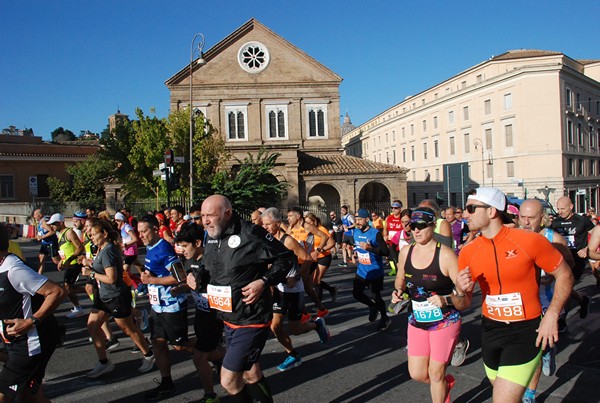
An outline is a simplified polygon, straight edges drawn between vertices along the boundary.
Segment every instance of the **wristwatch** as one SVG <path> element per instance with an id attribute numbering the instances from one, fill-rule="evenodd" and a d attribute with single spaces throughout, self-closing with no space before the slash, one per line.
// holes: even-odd
<path id="1" fill-rule="evenodd" d="M 38 327 L 38 325 L 42 322 L 37 317 L 33 316 L 31 317 L 33 324 L 34 327 Z"/>
<path id="2" fill-rule="evenodd" d="M 89 276 L 91 280 L 94 280 L 95 279 L 95 275 L 96 273 L 95 272 L 91 272 L 90 276 Z"/>
<path id="3" fill-rule="evenodd" d="M 455 286 L 453 290 L 452 291 L 452 292 L 456 297 L 461 298 L 465 297 L 465 294 L 460 294 Z"/>

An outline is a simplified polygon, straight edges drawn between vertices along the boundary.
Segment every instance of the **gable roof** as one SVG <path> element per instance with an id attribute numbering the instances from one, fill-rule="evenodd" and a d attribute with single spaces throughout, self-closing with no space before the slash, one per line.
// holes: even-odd
<path id="1" fill-rule="evenodd" d="M 542 50 L 530 49 L 518 49 L 514 50 L 510 50 L 506 52 L 492 58 L 490 59 L 493 61 L 507 60 L 525 58 L 536 57 L 551 56 L 562 55 L 561 52 Z"/>
<path id="2" fill-rule="evenodd" d="M 358 174 L 405 173 L 409 171 L 408 169 L 394 165 L 376 162 L 351 156 L 341 155 L 313 155 L 306 153 L 299 152 L 299 173 L 302 175 L 311 175 L 315 176 L 324 175 Z"/>
<path id="3" fill-rule="evenodd" d="M 277 41 L 286 46 L 308 62 L 317 66 L 324 72 L 331 77 L 331 81 L 342 81 L 341 77 L 331 70 L 288 41 L 259 22 L 254 18 L 252 18 L 237 29 L 205 52 L 203 52 L 203 57 L 207 64 L 224 50 L 243 37 L 257 28 L 264 30 Z M 165 81 L 166 86 L 176 85 L 189 76 L 189 63 L 185 66 L 174 75 Z M 201 67 L 194 63 L 193 64 L 194 71 Z"/>

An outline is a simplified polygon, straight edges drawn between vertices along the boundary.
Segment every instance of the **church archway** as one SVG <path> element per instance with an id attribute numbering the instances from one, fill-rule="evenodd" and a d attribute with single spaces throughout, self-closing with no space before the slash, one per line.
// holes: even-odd
<path id="1" fill-rule="evenodd" d="M 375 181 L 370 181 L 361 188 L 359 195 L 359 208 L 365 208 L 371 212 L 376 210 L 380 214 L 388 215 L 390 208 L 390 204 L 391 198 L 389 189 L 383 184 Z"/>

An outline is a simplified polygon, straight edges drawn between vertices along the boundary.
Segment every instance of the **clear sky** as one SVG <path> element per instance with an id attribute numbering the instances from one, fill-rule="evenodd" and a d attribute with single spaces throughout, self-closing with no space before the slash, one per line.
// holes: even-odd
<path id="1" fill-rule="evenodd" d="M 253 17 L 341 76 L 341 114 L 348 112 L 354 124 L 358 125 L 400 101 L 491 57 L 513 49 L 527 48 L 559 51 L 575 59 L 600 59 L 597 17 L 600 13 L 600 0 L 583 0 L 573 3 L 557 0 L 534 1 L 520 0 L 489 1 L 481 0 L 356 1 L 290 0 L 197 0 L 191 1 L 143 0 L 51 0 L 1 0 L 0 5 L 0 130 L 14 124 L 18 128 L 32 128 L 36 134 L 49 140 L 51 131 L 61 126 L 78 134 L 82 129 L 100 133 L 107 125 L 107 118 L 118 109 L 132 117 L 137 106 L 147 113 L 153 106 L 160 117 L 168 115 L 169 96 L 164 82 L 189 63 L 190 43 L 195 33 L 203 32 L 208 49 Z"/>

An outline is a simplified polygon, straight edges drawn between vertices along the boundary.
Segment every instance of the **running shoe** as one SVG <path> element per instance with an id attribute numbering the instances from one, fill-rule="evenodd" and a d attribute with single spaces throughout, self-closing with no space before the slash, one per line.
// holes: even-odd
<path id="1" fill-rule="evenodd" d="M 584 295 L 580 304 L 580 308 L 579 315 L 581 319 L 585 319 L 587 316 L 589 312 L 590 308 L 590 297 L 586 295 Z"/>
<path id="2" fill-rule="evenodd" d="M 303 312 L 302 315 L 301 319 L 301 323 L 305 323 L 309 322 L 312 318 L 311 315 L 306 312 Z"/>
<path id="3" fill-rule="evenodd" d="M 379 311 L 375 305 L 374 305 L 370 307 L 369 308 L 369 314 L 368 318 L 369 322 L 373 322 L 377 319 Z"/>
<path id="4" fill-rule="evenodd" d="M 396 276 L 397 272 L 395 269 L 392 269 L 388 274 L 388 276 Z"/>
<path id="5" fill-rule="evenodd" d="M 328 316 L 329 312 L 330 311 L 325 308 L 321 310 L 318 310 L 317 315 L 317 317 L 322 318 Z"/>
<path id="6" fill-rule="evenodd" d="M 217 395 L 215 394 L 212 396 L 206 396 L 206 395 L 201 399 L 200 399 L 198 403 L 219 403 L 220 401 Z"/>
<path id="7" fill-rule="evenodd" d="M 449 403 L 451 402 L 450 395 L 451 390 L 455 385 L 455 379 L 453 376 L 448 374 L 448 375 L 445 376 L 445 378 L 447 385 L 447 392 L 445 400 L 445 403 Z"/>
<path id="8" fill-rule="evenodd" d="M 77 307 L 73 307 L 69 313 L 65 316 L 69 319 L 73 319 L 84 315 L 87 313 L 79 306 Z"/>
<path id="9" fill-rule="evenodd" d="M 288 355 L 288 356 L 284 361 L 284 362 L 277 367 L 278 370 L 283 372 L 284 371 L 300 366 L 302 363 L 301 357 L 298 355 L 295 357 Z"/>
<path id="10" fill-rule="evenodd" d="M 522 398 L 522 403 L 536 403 L 536 402 L 535 398 L 530 398 L 532 397 L 526 396 L 524 395 Z"/>
<path id="11" fill-rule="evenodd" d="M 155 363 L 155 359 L 153 355 L 152 355 L 148 357 L 143 357 L 141 361 L 142 361 L 141 365 L 138 369 L 139 372 L 144 373 L 151 371 L 153 368 Z"/>
<path id="12" fill-rule="evenodd" d="M 176 394 L 177 391 L 174 383 L 172 382 L 168 383 L 160 382 L 155 377 L 153 382 L 158 383 L 158 386 L 145 395 L 145 399 L 149 401 L 153 401 L 160 400 L 173 395 Z"/>
<path id="13" fill-rule="evenodd" d="M 145 309 L 140 309 L 141 315 L 142 313 L 142 318 L 141 322 L 140 329 L 142 332 L 146 332 L 149 328 L 149 322 L 148 311 Z"/>
<path id="14" fill-rule="evenodd" d="M 141 351 L 137 345 L 135 345 L 131 348 L 130 352 L 133 354 L 141 353 Z M 147 343 L 150 348 L 152 347 L 150 342 L 148 338 L 145 338 L 145 339 Z"/>
<path id="15" fill-rule="evenodd" d="M 330 333 L 325 322 L 325 319 L 321 317 L 318 317 L 315 321 L 316 326 L 316 330 L 319 336 L 320 340 L 322 344 L 326 344 L 329 341 L 330 337 Z"/>
<path id="16" fill-rule="evenodd" d="M 332 291 L 330 291 L 331 298 L 331 302 L 334 303 L 338 302 L 337 301 L 338 293 L 339 290 L 337 286 L 333 287 Z"/>
<path id="17" fill-rule="evenodd" d="M 466 354 L 470 344 L 469 340 L 465 338 L 460 338 L 454 349 L 451 361 L 451 365 L 457 367 L 463 364 L 466 358 Z"/>
<path id="18" fill-rule="evenodd" d="M 98 361 L 95 367 L 95 368 L 86 374 L 86 377 L 91 378 L 97 378 L 104 374 L 108 373 L 114 370 L 115 367 L 110 360 L 105 364 L 103 364 L 99 362 Z"/>
<path id="19" fill-rule="evenodd" d="M 346 262 L 342 262 L 338 264 L 338 267 L 348 267 L 348 264 Z"/>
<path id="20" fill-rule="evenodd" d="M 383 316 L 380 321 L 378 328 L 379 331 L 383 331 L 387 329 L 389 327 L 391 323 L 391 319 L 387 316 Z"/>
<path id="21" fill-rule="evenodd" d="M 106 350 L 109 351 L 110 351 L 118 347 L 120 344 L 119 340 L 115 337 L 115 338 L 106 341 Z"/>
<path id="22" fill-rule="evenodd" d="M 148 293 L 148 289 L 147 285 L 142 283 L 143 284 L 139 284 L 136 290 L 136 294 L 139 296 L 143 296 L 147 294 Z"/>
<path id="23" fill-rule="evenodd" d="M 546 376 L 551 376 L 555 373 L 556 369 L 556 363 L 555 358 L 556 350 L 556 346 L 551 347 L 547 347 L 542 356 L 542 373 Z"/>

